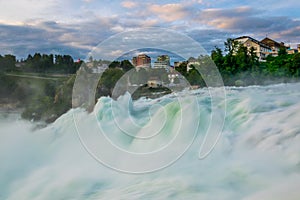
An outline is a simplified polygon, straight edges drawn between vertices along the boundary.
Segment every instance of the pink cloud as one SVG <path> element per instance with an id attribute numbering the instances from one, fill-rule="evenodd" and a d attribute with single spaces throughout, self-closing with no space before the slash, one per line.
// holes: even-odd
<path id="1" fill-rule="evenodd" d="M 157 5 L 151 5 L 148 10 L 154 14 L 158 15 L 158 17 L 165 21 L 171 22 L 170 21 L 180 20 L 186 17 L 188 13 L 188 12 L 184 6 L 180 4 L 171 4 L 159 5 L 155 4 Z"/>
<path id="2" fill-rule="evenodd" d="M 127 8 L 133 8 L 137 6 L 138 4 L 136 2 L 130 1 L 124 1 L 120 4 L 124 7 Z"/>

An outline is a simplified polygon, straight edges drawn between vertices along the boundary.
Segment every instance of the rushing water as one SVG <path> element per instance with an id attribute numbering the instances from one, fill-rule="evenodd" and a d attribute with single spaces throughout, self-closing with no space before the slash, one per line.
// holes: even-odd
<path id="1" fill-rule="evenodd" d="M 97 104 L 95 111 L 89 115 L 80 109 L 73 110 L 60 117 L 55 123 L 43 129 L 34 130 L 31 123 L 13 118 L 2 117 L 0 123 L 1 128 L 0 141 L 0 199 L 45 200 L 61 199 L 65 200 L 78 199 L 133 199 L 185 199 L 222 200 L 242 199 L 251 200 L 257 199 L 270 200 L 300 200 L 299 188 L 300 182 L 300 84 L 296 83 L 261 87 L 257 86 L 242 88 L 226 87 L 227 97 L 227 113 L 222 135 L 214 150 L 205 159 L 199 160 L 198 155 L 203 131 L 207 129 L 207 119 L 210 114 L 208 92 L 204 89 L 185 92 L 186 98 L 180 106 L 185 110 L 184 119 L 189 122 L 201 119 L 196 139 L 192 145 L 178 161 L 166 168 L 153 173 L 135 175 L 121 173 L 104 166 L 94 159 L 83 146 L 76 131 L 73 118 L 74 111 L 81 119 L 81 132 L 91 133 L 96 126 L 92 126 L 89 122 L 95 119 L 102 124 L 101 127 L 118 146 L 140 152 L 156 149 L 170 139 L 169 137 L 177 127 L 176 116 L 166 123 L 167 129 L 162 129 L 165 133 L 144 146 L 126 136 L 119 136 L 117 133 L 120 128 L 113 125 L 114 117 L 126 121 L 128 116 L 121 111 L 116 117 L 112 115 L 111 98 L 101 98 Z M 160 108 L 164 108 L 165 116 L 178 114 L 178 107 L 173 94 L 156 100 L 140 99 L 129 106 L 130 113 L 141 126 L 149 123 L 149 130 L 156 129 L 158 121 L 153 120 L 149 122 L 149 108 L 153 103 L 161 105 L 150 110 L 150 114 L 160 118 Z M 196 130 L 192 123 L 185 123 L 182 130 L 188 134 Z M 121 109 L 125 107 L 128 95 L 113 103 Z M 194 108 L 195 104 L 190 102 L 188 97 L 197 95 L 198 110 Z M 110 155 L 118 162 L 120 158 L 116 155 Z M 139 166 L 143 163 L 133 163 Z M 139 134 L 144 131 L 138 130 Z"/>

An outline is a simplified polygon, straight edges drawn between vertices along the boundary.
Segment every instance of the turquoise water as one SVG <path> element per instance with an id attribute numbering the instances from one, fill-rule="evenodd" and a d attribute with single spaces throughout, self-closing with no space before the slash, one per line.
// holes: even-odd
<path id="1" fill-rule="evenodd" d="M 132 102 L 128 94 L 114 101 L 106 97 L 99 100 L 93 113 L 88 114 L 80 109 L 74 109 L 62 116 L 53 124 L 43 129 L 35 130 L 33 124 L 15 118 L 1 118 L 0 151 L 0 199 L 28 199 L 32 200 L 77 199 L 177 199 L 231 200 L 233 199 L 296 200 L 300 199 L 300 193 L 298 189 L 300 182 L 300 83 L 268 86 L 255 86 L 244 88 L 226 87 L 227 100 L 219 103 L 214 111 L 222 113 L 222 109 L 228 107 L 221 137 L 211 153 L 203 159 L 199 159 L 199 149 L 210 126 L 220 122 L 209 123 L 212 111 L 209 91 L 202 89 L 169 95 L 159 99 L 142 99 Z M 111 169 L 110 166 L 116 166 L 122 169 L 150 169 L 162 163 L 168 164 L 177 153 L 182 153 L 182 156 L 163 168 L 152 173 L 128 174 Z M 128 157 L 109 150 L 99 140 L 99 132 L 120 149 L 129 152 Z M 148 152 L 161 152 L 160 156 L 151 158 L 152 163 L 147 160 L 130 160 L 130 153 L 146 156 Z M 101 163 L 101 155 L 110 163 Z M 191 144 L 188 149 L 183 149 L 187 144 Z M 182 97 L 179 103 L 178 96 Z"/>

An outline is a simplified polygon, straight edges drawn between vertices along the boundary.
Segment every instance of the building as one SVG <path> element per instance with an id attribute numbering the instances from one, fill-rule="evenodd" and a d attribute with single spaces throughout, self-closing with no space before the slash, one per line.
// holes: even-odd
<path id="1" fill-rule="evenodd" d="M 200 66 L 200 62 L 196 59 L 194 58 L 190 58 L 188 59 L 187 68 L 187 72 L 191 70 L 192 69 L 194 68 L 192 67 L 196 67 Z"/>
<path id="2" fill-rule="evenodd" d="M 168 55 L 162 55 L 157 57 L 157 61 L 154 62 L 154 68 L 164 68 L 168 73 L 170 70 L 170 59 Z"/>
<path id="3" fill-rule="evenodd" d="M 177 83 L 175 81 L 177 78 L 179 81 L 179 76 L 180 74 L 178 72 L 174 71 L 173 72 L 168 74 L 168 78 L 171 84 Z"/>
<path id="4" fill-rule="evenodd" d="M 298 53 L 298 50 L 296 49 L 291 49 L 290 46 L 287 50 L 287 54 L 293 54 Z"/>
<path id="5" fill-rule="evenodd" d="M 162 86 L 162 83 L 158 77 L 150 77 L 147 82 L 148 87 L 151 88 L 157 88 Z"/>
<path id="6" fill-rule="evenodd" d="M 132 62 L 132 64 L 136 67 L 149 67 L 150 69 L 151 65 L 151 58 L 145 54 L 141 54 L 135 57 L 133 57 Z"/>
<path id="7" fill-rule="evenodd" d="M 170 64 L 170 57 L 167 55 L 161 55 L 157 57 L 157 61 L 163 61 L 168 63 L 169 66 Z"/>
<path id="8" fill-rule="evenodd" d="M 268 54 L 269 55 L 272 51 L 272 49 L 270 47 L 263 43 L 251 37 L 247 36 L 242 36 L 237 38 L 233 40 L 236 41 L 248 48 L 249 51 L 252 47 L 253 47 L 256 54 L 260 61 L 264 61 Z"/>
<path id="9" fill-rule="evenodd" d="M 300 44 L 297 44 L 297 49 L 294 49 L 290 48 L 290 46 L 287 47 L 287 53 L 289 54 L 293 54 L 300 53 Z"/>
<path id="10" fill-rule="evenodd" d="M 108 70 L 108 64 L 98 64 L 98 65 L 92 68 L 92 73 L 100 74 L 103 73 L 107 68 Z"/>
<path id="11" fill-rule="evenodd" d="M 286 46 L 286 50 L 287 54 L 295 54 L 299 52 L 299 45 L 298 43 L 297 48 L 292 48 L 290 45 Z"/>
<path id="12" fill-rule="evenodd" d="M 179 67 L 180 67 L 180 66 L 183 62 L 176 61 L 175 63 L 174 61 L 174 67 L 175 69 Z"/>
<path id="13" fill-rule="evenodd" d="M 266 45 L 271 48 L 271 52 L 267 53 L 269 54 L 267 55 L 278 56 L 278 51 L 279 53 L 280 48 L 286 48 L 283 42 L 281 42 L 279 43 L 267 37 L 265 38 L 262 40 L 261 39 L 261 43 L 265 44 Z"/>

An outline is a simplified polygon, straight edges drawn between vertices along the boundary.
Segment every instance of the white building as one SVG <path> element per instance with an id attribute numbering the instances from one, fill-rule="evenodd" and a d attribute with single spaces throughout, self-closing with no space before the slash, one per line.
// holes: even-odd
<path id="1" fill-rule="evenodd" d="M 200 64 L 199 60 L 198 60 L 194 58 L 189 58 L 187 64 L 187 72 L 191 70 L 193 67 L 197 67 L 201 65 Z"/>
<path id="2" fill-rule="evenodd" d="M 269 55 L 272 51 L 272 49 L 268 46 L 261 42 L 255 39 L 248 36 L 242 36 L 235 39 L 234 40 L 245 46 L 250 51 L 251 48 L 253 47 L 256 54 L 260 61 L 264 61 L 268 54 Z"/>
<path id="3" fill-rule="evenodd" d="M 154 62 L 154 64 L 153 68 L 164 68 L 168 73 L 170 70 L 170 59 L 168 55 L 162 55 L 157 57 L 157 61 Z"/>

